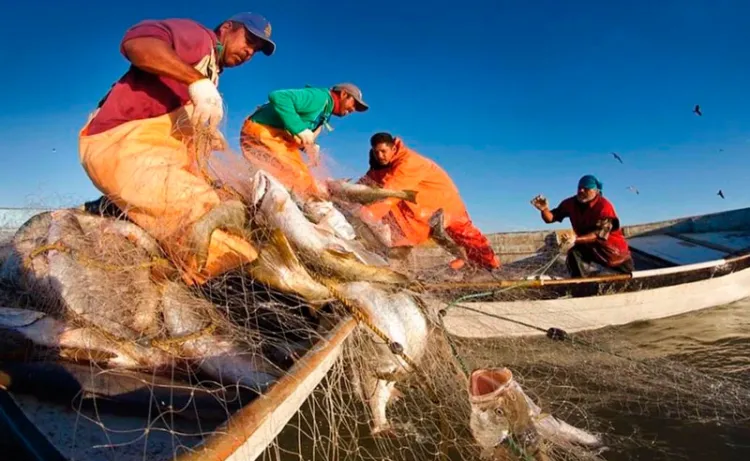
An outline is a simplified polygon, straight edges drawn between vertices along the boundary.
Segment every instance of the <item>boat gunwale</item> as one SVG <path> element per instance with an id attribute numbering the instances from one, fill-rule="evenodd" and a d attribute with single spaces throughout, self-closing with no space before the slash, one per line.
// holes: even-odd
<path id="1" fill-rule="evenodd" d="M 294 363 L 288 372 L 255 399 L 229 417 L 226 422 L 211 435 L 199 446 L 174 458 L 175 461 L 224 461 L 230 458 L 247 443 L 248 439 L 266 425 L 270 425 L 268 431 L 272 433 L 264 446 L 264 450 L 283 429 L 297 410 L 290 414 L 276 419 L 272 418 L 273 413 L 316 371 L 323 362 L 341 346 L 354 330 L 358 324 L 354 318 L 347 316 L 342 319 L 302 357 Z M 326 369 L 321 379 L 329 372 Z"/>
<path id="2" fill-rule="evenodd" d="M 722 277 L 736 272 L 750 269 L 750 253 L 701 263 L 642 271 L 637 271 L 632 274 L 618 274 L 571 279 L 549 280 L 525 280 L 521 279 L 484 282 L 445 282 L 422 285 L 425 291 L 438 294 L 449 293 L 458 297 L 477 295 L 486 292 L 488 296 L 500 295 L 513 288 L 538 290 L 530 296 L 514 299 L 515 303 L 536 300 L 554 299 L 564 296 L 582 298 L 636 291 L 646 291 L 671 286 L 694 283 L 703 280 Z M 477 300 L 477 302 L 487 302 L 487 299 Z"/>

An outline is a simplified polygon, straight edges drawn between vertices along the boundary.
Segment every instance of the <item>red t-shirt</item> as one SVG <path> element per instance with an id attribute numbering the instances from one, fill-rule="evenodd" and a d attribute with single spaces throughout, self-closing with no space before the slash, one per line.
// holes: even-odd
<path id="1" fill-rule="evenodd" d="M 92 135 L 105 131 L 130 121 L 162 116 L 179 108 L 190 100 L 187 86 L 170 78 L 159 76 L 131 66 L 126 74 L 112 86 L 110 91 L 99 104 L 99 111 L 91 121 L 85 134 Z M 164 41 L 170 45 L 181 59 L 217 83 L 219 70 L 214 50 L 217 43 L 217 38 L 213 31 L 189 19 L 168 19 L 166 20 L 147 20 L 137 24 L 127 31 L 121 43 L 123 44 L 130 39 L 144 37 L 153 37 Z M 121 53 L 125 54 L 121 44 Z"/>
<path id="2" fill-rule="evenodd" d="M 599 230 L 599 221 L 603 219 L 611 219 L 613 226 L 605 242 L 598 238 L 596 242 L 615 251 L 607 253 L 612 255 L 613 260 L 619 256 L 624 257 L 629 254 L 629 247 L 620 227 L 619 219 L 612 204 L 605 198 L 601 196 L 588 203 L 580 203 L 575 196 L 563 200 L 556 209 L 551 210 L 555 222 L 561 222 L 566 217 L 570 219 L 573 229 L 578 236 L 585 235 Z"/>

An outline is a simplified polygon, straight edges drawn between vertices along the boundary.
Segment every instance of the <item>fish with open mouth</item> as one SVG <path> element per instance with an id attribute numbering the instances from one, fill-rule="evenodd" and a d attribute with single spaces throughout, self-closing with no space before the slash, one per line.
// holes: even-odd
<path id="1" fill-rule="evenodd" d="M 506 368 L 480 368 L 473 371 L 469 378 L 469 398 L 471 406 L 470 427 L 472 435 L 483 451 L 483 457 L 496 460 L 533 459 L 539 461 L 548 460 L 544 442 L 550 442 L 568 449 L 573 445 L 581 445 L 591 448 L 599 448 L 603 444 L 598 436 L 572 426 L 550 415 L 543 415 L 540 409 L 525 393 L 519 384 L 514 380 L 512 372 Z"/>

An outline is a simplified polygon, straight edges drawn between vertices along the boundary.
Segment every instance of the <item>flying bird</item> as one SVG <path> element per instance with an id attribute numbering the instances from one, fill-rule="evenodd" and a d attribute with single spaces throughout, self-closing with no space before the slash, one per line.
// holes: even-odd
<path id="1" fill-rule="evenodd" d="M 702 116 L 702 113 L 699 105 L 695 105 L 693 112 L 697 114 L 698 116 Z"/>
<path id="2" fill-rule="evenodd" d="M 723 199 L 725 199 L 725 197 L 722 190 L 719 190 L 717 194 L 719 196 Z"/>
<path id="3" fill-rule="evenodd" d="M 611 155 L 622 164 L 623 162 L 623 161 L 619 155 L 615 152 L 611 152 Z"/>
<path id="4" fill-rule="evenodd" d="M 635 192 L 638 196 L 639 194 L 639 193 L 638 189 L 633 186 L 629 186 L 626 188 L 632 192 Z"/>

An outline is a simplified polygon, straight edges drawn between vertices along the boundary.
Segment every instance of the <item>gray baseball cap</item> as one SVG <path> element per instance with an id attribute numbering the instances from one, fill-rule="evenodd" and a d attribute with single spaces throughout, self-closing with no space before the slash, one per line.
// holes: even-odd
<path id="1" fill-rule="evenodd" d="M 340 83 L 333 86 L 330 90 L 337 91 L 344 91 L 350 95 L 355 99 L 356 103 L 356 112 L 364 112 L 368 110 L 369 106 L 365 103 L 363 99 L 361 90 L 355 85 L 351 83 Z"/>

